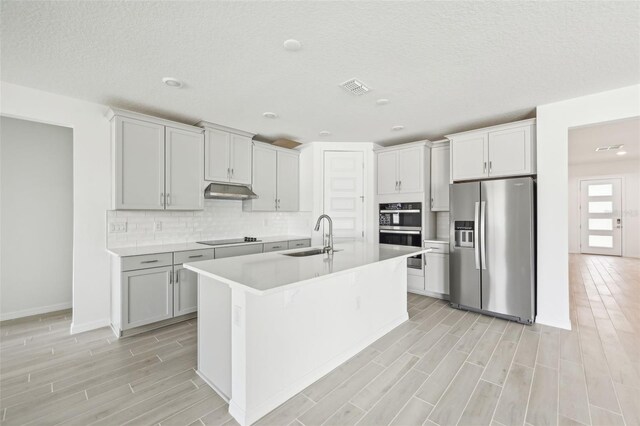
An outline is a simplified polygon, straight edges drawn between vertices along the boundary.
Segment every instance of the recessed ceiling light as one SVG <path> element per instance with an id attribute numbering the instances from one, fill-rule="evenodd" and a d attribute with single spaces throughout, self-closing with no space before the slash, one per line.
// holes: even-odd
<path id="1" fill-rule="evenodd" d="M 277 118 L 279 116 L 276 113 L 272 112 L 265 112 L 264 114 L 263 112 L 263 117 L 271 119 Z"/>
<path id="2" fill-rule="evenodd" d="M 620 151 L 616 153 L 617 155 L 622 156 L 627 154 L 627 152 L 625 151 Z"/>
<path id="3" fill-rule="evenodd" d="M 297 51 L 301 49 L 301 44 L 298 40 L 292 39 L 287 39 L 283 44 L 285 50 L 292 51 Z"/>
<path id="4" fill-rule="evenodd" d="M 400 125 L 396 125 L 391 128 L 391 130 L 395 131 L 399 131 L 404 129 L 404 126 Z"/>
<path id="5" fill-rule="evenodd" d="M 162 79 L 163 83 L 168 86 L 174 88 L 179 88 L 183 86 L 183 84 L 180 80 L 170 77 L 166 77 Z"/>
<path id="6" fill-rule="evenodd" d="M 319 132 L 319 136 L 321 136 L 325 137 L 331 135 L 331 132 L 324 130 L 326 131 L 323 131 Z"/>
<path id="7" fill-rule="evenodd" d="M 386 105 L 390 102 L 389 99 L 383 98 L 376 100 L 376 104 L 379 105 Z"/>

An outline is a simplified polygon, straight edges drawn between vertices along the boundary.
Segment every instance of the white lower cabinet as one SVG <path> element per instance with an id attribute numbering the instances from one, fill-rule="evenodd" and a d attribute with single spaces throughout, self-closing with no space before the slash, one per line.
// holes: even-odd
<path id="1" fill-rule="evenodd" d="M 197 282 L 198 274 L 185 268 L 181 265 L 175 265 L 174 270 L 173 299 L 173 316 L 179 316 L 189 314 L 197 311 Z"/>
<path id="2" fill-rule="evenodd" d="M 173 307 L 172 280 L 173 270 L 171 266 L 164 267 L 122 272 L 122 326 L 123 330 L 165 320 L 173 316 Z"/>
<path id="3" fill-rule="evenodd" d="M 425 285 L 425 292 L 433 296 L 443 297 L 448 299 L 449 293 L 449 246 L 447 242 L 426 242 L 424 248 L 433 248 L 434 251 L 425 254 L 424 259 L 425 275 L 424 273 Z"/>

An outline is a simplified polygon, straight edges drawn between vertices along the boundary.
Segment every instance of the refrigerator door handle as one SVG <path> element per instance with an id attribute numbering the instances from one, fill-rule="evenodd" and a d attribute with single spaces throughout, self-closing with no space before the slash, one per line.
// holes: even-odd
<path id="1" fill-rule="evenodd" d="M 486 202 L 482 201 L 480 204 L 480 252 L 481 262 L 483 270 L 486 270 L 486 249 L 485 226 L 485 212 Z"/>
<path id="2" fill-rule="evenodd" d="M 475 263 L 475 267 L 478 271 L 480 268 L 480 258 L 478 233 L 478 229 L 479 211 L 480 203 L 475 201 L 474 214 L 474 234 L 475 242 L 474 247 Z"/>

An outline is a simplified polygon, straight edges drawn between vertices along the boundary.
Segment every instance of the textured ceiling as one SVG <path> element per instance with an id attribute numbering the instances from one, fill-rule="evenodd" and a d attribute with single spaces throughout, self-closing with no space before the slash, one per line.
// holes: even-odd
<path id="1" fill-rule="evenodd" d="M 257 133 L 266 138 L 287 137 L 305 142 L 314 140 L 396 142 L 426 138 L 435 140 L 445 134 L 532 116 L 537 105 L 640 83 L 640 4 L 636 2 L 197 2 L 185 1 L 110 2 L 1 1 L 1 77 L 4 81 L 192 123 L 205 120 Z M 373 88 L 370 93 L 357 98 L 337 85 L 355 76 Z M 297 53 L 282 49 L 284 39 L 298 38 L 304 47 Z M 169 89 L 160 82 L 167 75 L 185 81 L 183 89 Z M 280 118 L 270 120 L 262 117 L 264 111 L 275 111 Z M 389 98 L 389 105 L 376 106 L 377 98 Z M 398 133 L 390 130 L 396 124 L 406 127 Z M 333 133 L 328 137 L 317 136 L 322 129 Z"/>
<path id="2" fill-rule="evenodd" d="M 569 134 L 569 164 L 595 163 L 605 161 L 640 160 L 640 117 L 603 123 L 570 129 Z M 595 149 L 602 146 L 619 145 L 621 144 L 625 146 L 619 151 L 624 151 L 628 154 L 621 156 L 616 155 L 616 151 L 606 151 L 596 152 Z"/>

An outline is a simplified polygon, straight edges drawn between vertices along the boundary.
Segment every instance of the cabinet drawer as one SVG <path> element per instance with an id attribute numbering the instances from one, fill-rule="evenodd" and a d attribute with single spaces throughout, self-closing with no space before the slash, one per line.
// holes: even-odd
<path id="1" fill-rule="evenodd" d="M 309 239 L 305 239 L 303 240 L 297 240 L 289 241 L 288 244 L 288 248 L 291 249 L 297 248 L 310 247 L 311 245 L 311 240 Z"/>
<path id="2" fill-rule="evenodd" d="M 431 253 L 449 254 L 449 243 L 437 242 L 424 242 L 424 248 L 428 248 L 432 249 L 432 252 L 426 254 L 428 255 Z"/>
<path id="3" fill-rule="evenodd" d="M 252 254 L 262 253 L 263 245 L 261 244 L 253 244 L 247 245 L 230 247 L 216 248 L 215 251 L 215 259 L 237 256 L 247 255 Z"/>
<path id="4" fill-rule="evenodd" d="M 178 265 L 184 263 L 214 259 L 214 249 L 203 249 L 201 250 L 196 250 L 176 252 L 174 254 L 174 264 Z"/>
<path id="5" fill-rule="evenodd" d="M 289 249 L 288 248 L 288 242 L 286 241 L 280 241 L 282 242 L 266 243 L 264 245 L 264 252 L 270 252 Z"/>
<path id="6" fill-rule="evenodd" d="M 122 271 L 129 271 L 134 270 L 167 266 L 171 266 L 173 258 L 172 253 L 161 253 L 157 254 L 136 256 L 124 257 L 122 260 Z"/>

